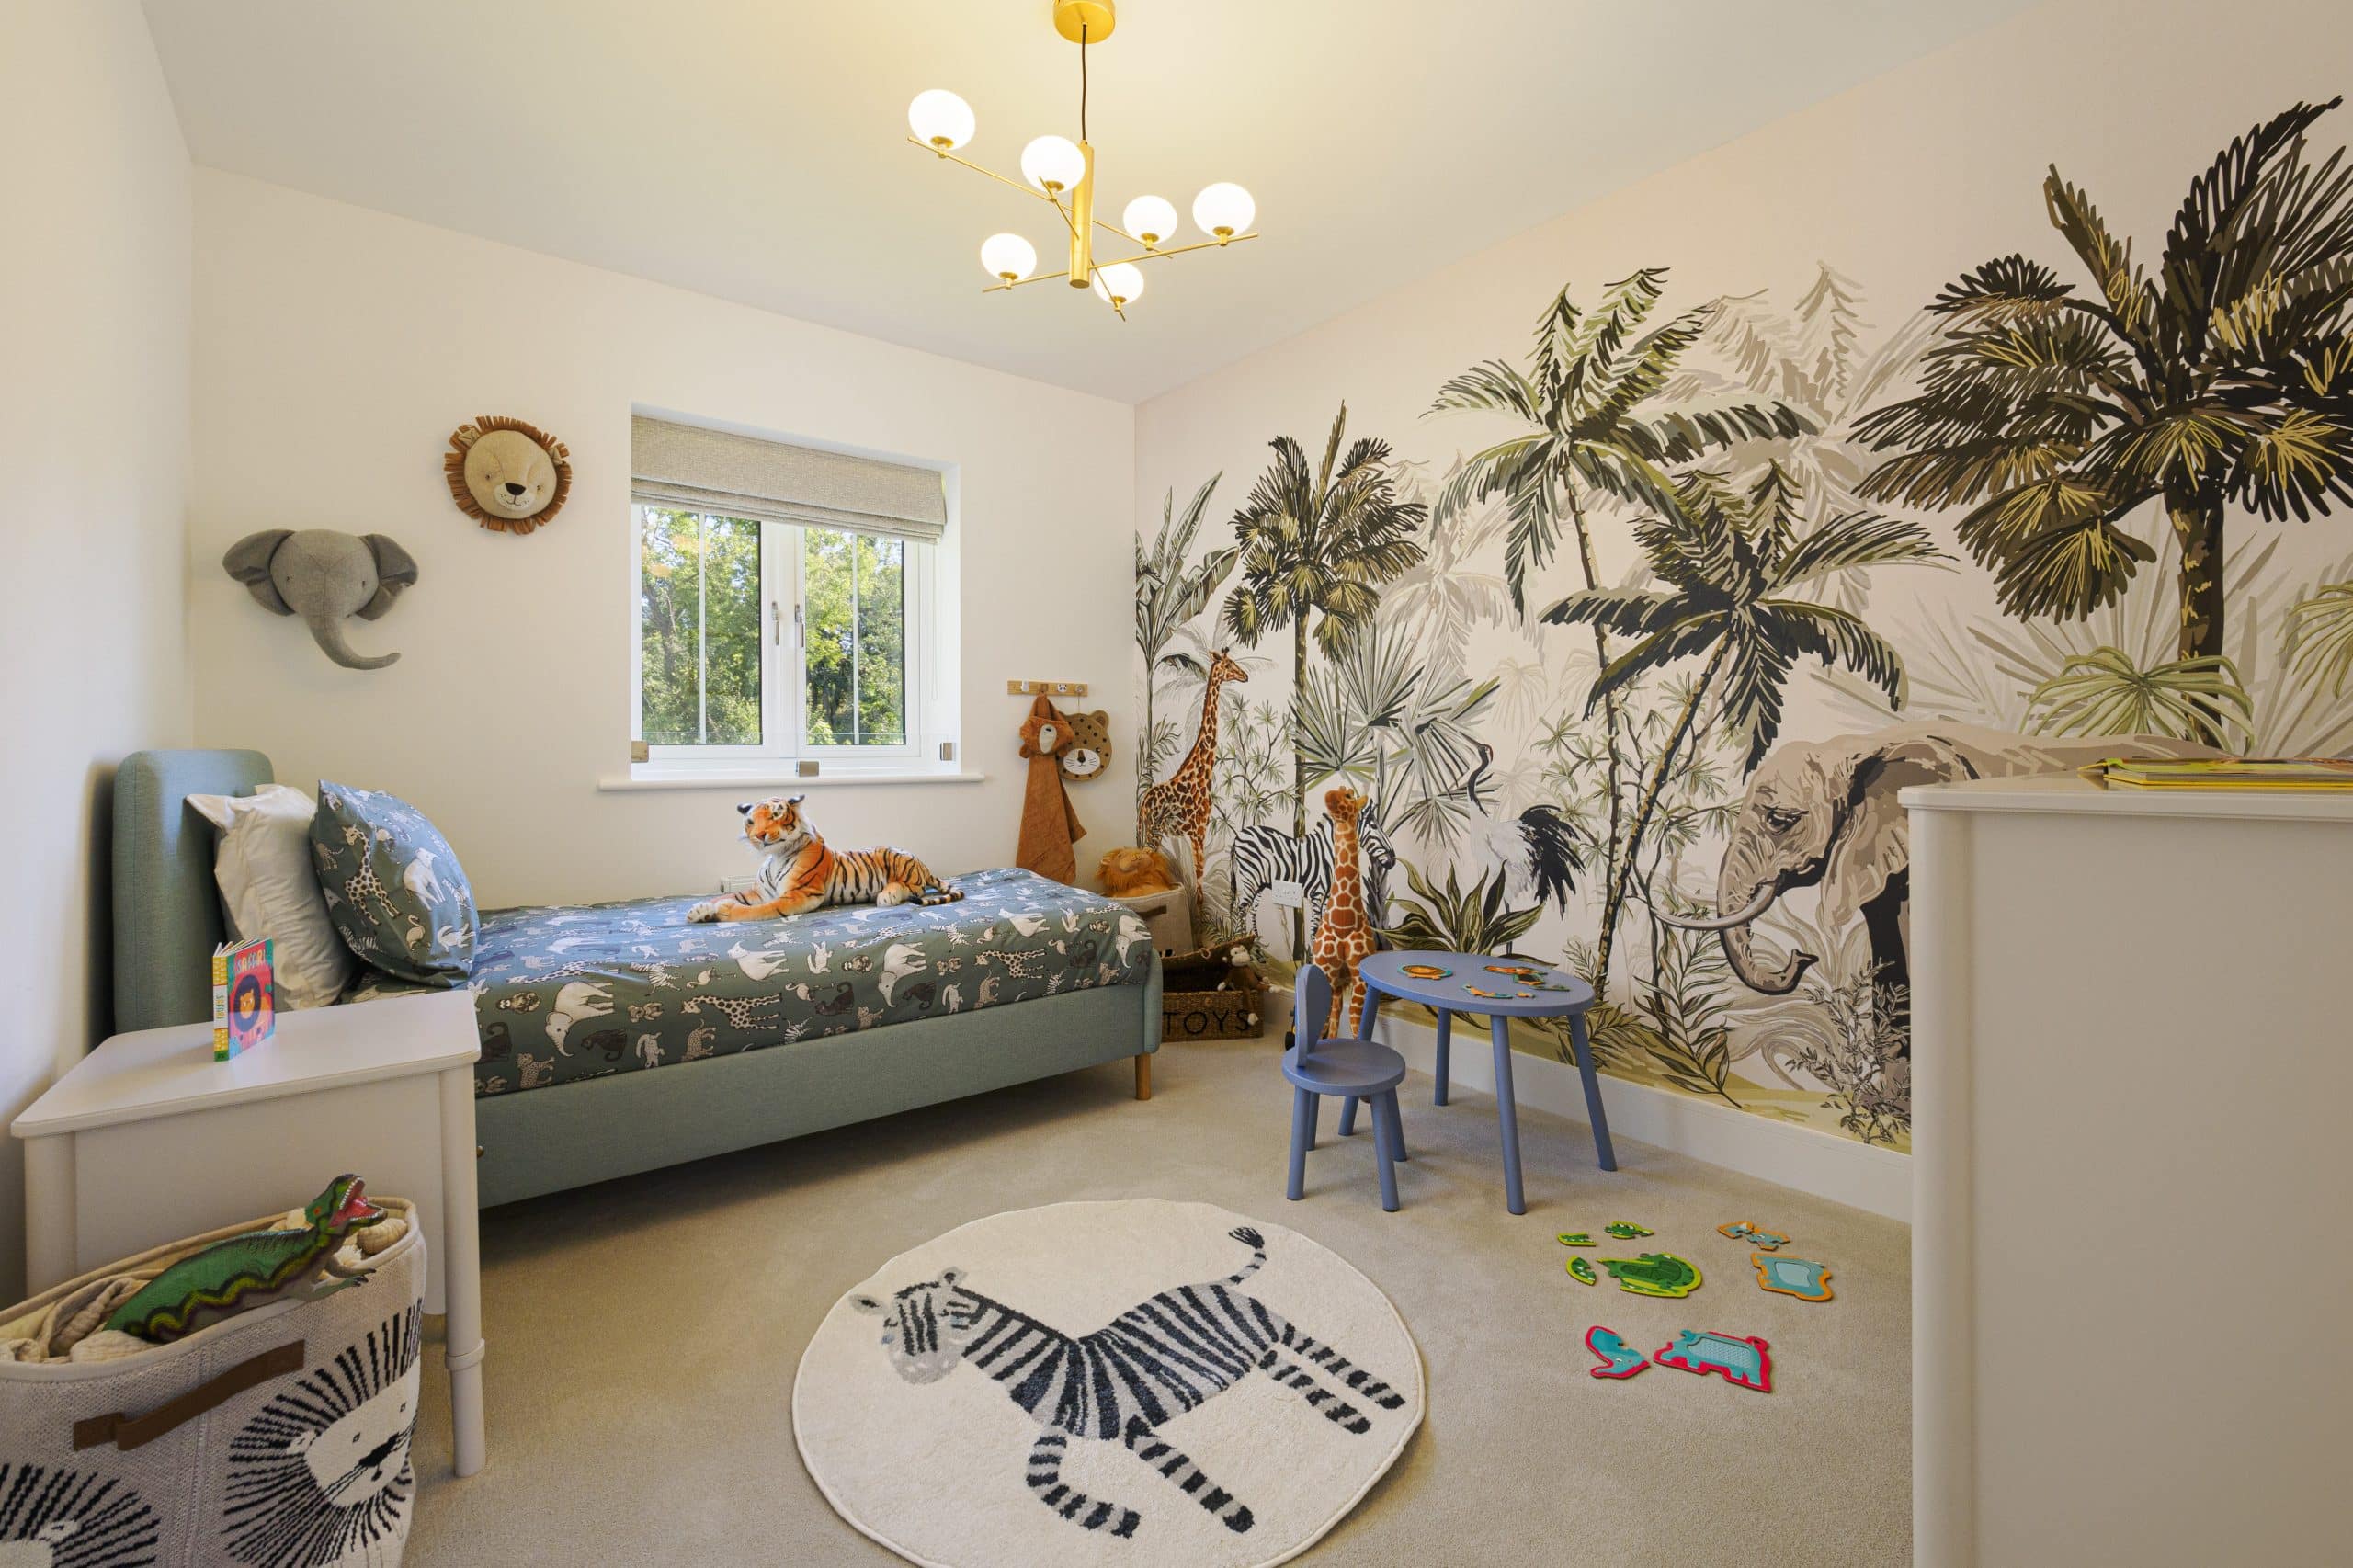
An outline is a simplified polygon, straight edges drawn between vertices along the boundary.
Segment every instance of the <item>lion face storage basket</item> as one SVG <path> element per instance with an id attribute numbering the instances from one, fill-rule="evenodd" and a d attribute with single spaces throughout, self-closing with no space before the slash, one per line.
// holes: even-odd
<path id="1" fill-rule="evenodd" d="M 261 1568 L 398 1568 L 416 1488 L 409 1456 L 420 1387 L 419 1337 L 426 1262 L 422 1232 L 407 1201 L 379 1197 L 374 1203 L 408 1224 L 404 1233 L 362 1264 L 357 1283 L 314 1300 L 275 1302 L 214 1324 L 172 1344 L 142 1346 L 108 1333 L 86 1342 L 98 1359 L 0 1359 L 0 1566 L 23 1568 L 115 1568 L 246 1565 Z M 205 1244 L 280 1222 L 272 1216 L 162 1247 L 69 1281 L 0 1315 L 0 1354 L 38 1355 L 92 1319 L 107 1279 L 127 1274 L 149 1276 Z"/>

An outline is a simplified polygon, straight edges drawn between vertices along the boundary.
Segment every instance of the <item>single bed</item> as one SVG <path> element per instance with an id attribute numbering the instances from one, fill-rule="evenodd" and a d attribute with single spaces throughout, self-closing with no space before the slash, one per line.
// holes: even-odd
<path id="1" fill-rule="evenodd" d="M 966 898 L 943 906 L 842 907 L 782 920 L 688 926 L 688 897 L 587 906 L 485 912 L 471 984 L 485 1048 L 476 1075 L 481 1199 L 486 1206 L 746 1147 L 1131 1056 L 1139 1098 L 1149 1097 L 1149 1058 L 1160 1044 L 1161 969 L 1147 933 L 1129 911 L 1099 897 L 1008 868 L 953 879 Z M 134 753 L 117 771 L 114 830 L 115 993 L 118 1031 L 196 1021 L 210 1013 L 207 960 L 222 935 L 210 827 L 184 805 L 189 793 L 245 793 L 272 778 L 268 758 L 252 751 Z M 340 1006 L 357 1006 L 409 987 L 374 975 Z"/>

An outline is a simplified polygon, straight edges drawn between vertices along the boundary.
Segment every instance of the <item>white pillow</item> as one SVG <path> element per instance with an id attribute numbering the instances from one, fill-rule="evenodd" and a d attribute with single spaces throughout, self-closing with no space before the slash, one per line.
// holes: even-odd
<path id="1" fill-rule="evenodd" d="M 266 784 L 250 796 L 188 795 L 187 803 L 219 829 L 216 876 L 234 937 L 240 941 L 264 937 L 272 939 L 274 977 L 280 1005 L 291 1010 L 335 1004 L 352 977 L 353 960 L 330 919 L 313 862 L 309 832 L 317 806 L 306 791 L 280 784 Z"/>

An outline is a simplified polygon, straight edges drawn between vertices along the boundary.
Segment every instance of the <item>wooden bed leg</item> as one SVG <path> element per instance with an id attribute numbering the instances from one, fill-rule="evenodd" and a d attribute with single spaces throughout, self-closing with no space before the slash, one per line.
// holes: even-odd
<path id="1" fill-rule="evenodd" d="M 1141 1053 L 1133 1057 L 1135 1078 L 1135 1098 L 1141 1101 L 1151 1099 L 1152 1091 L 1151 1055 Z"/>

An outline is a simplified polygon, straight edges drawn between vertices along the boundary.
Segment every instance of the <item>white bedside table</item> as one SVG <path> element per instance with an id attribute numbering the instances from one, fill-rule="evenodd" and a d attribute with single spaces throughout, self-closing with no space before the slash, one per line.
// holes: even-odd
<path id="1" fill-rule="evenodd" d="M 209 1022 L 113 1036 L 79 1062 L 11 1124 L 26 1149 L 28 1286 L 36 1291 L 117 1259 L 178 1238 L 299 1206 L 345 1170 L 361 1174 L 374 1191 L 412 1199 L 425 1231 L 428 1262 L 426 1311 L 445 1312 L 456 1473 L 472 1475 L 485 1463 L 472 1065 L 480 1051 L 472 996 L 462 989 L 280 1014 L 272 1038 L 226 1063 L 213 1062 Z"/>

